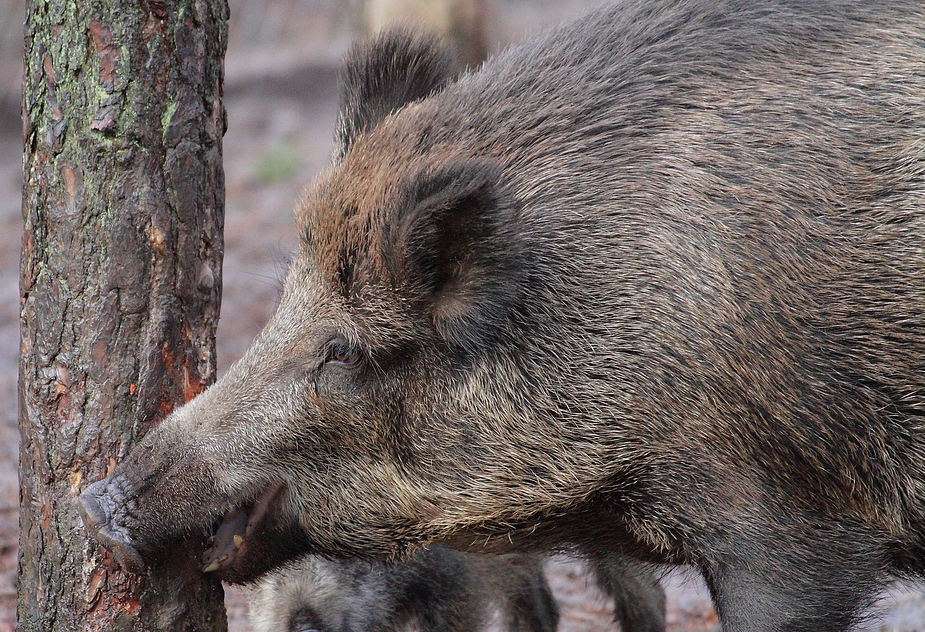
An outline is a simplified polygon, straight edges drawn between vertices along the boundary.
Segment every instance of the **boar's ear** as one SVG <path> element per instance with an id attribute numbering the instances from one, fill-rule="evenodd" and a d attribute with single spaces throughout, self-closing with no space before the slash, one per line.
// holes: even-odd
<path id="1" fill-rule="evenodd" d="M 335 133 L 335 162 L 344 157 L 357 136 L 376 127 L 386 116 L 407 104 L 425 97 L 443 88 L 457 78 L 463 69 L 457 53 L 440 42 L 436 36 L 418 32 L 408 27 L 395 27 L 356 45 L 348 55 L 339 77 L 340 89 L 339 115 Z"/>
<path id="2" fill-rule="evenodd" d="M 407 184 L 398 202 L 397 214 L 384 233 L 385 256 L 394 285 L 410 287 L 412 294 L 429 313 L 438 332 L 446 341 L 465 351 L 474 352 L 488 344 L 508 315 L 511 305 L 517 300 L 516 277 L 520 270 L 521 248 L 515 225 L 517 209 L 502 180 L 501 168 L 489 160 L 474 159 L 457 161 L 424 170 Z"/>

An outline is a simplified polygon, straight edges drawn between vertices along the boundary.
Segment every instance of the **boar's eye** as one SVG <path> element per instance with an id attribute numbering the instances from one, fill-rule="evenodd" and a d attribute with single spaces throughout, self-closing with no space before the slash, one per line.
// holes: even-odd
<path id="1" fill-rule="evenodd" d="M 325 364 L 332 363 L 336 363 L 351 368 L 358 366 L 361 360 L 361 354 L 359 350 L 342 338 L 334 339 L 328 346 L 325 359 Z"/>

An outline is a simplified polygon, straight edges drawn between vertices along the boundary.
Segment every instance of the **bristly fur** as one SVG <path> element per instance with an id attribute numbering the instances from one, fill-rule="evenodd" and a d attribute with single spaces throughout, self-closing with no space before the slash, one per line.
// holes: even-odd
<path id="1" fill-rule="evenodd" d="M 339 158 L 307 191 L 297 215 L 304 237 L 285 284 L 278 311 L 246 355 L 221 381 L 163 422 L 113 475 L 121 497 L 133 499 L 105 530 L 131 540 L 113 549 L 149 555 L 178 531 L 209 526 L 217 509 L 282 481 L 288 490 L 264 538 L 279 543 L 273 556 L 240 556 L 237 577 L 251 577 L 301 552 L 395 558 L 435 541 L 498 551 L 575 545 L 598 552 L 623 552 L 651 562 L 695 564 L 706 578 L 726 632 L 778 630 L 823 632 L 850 630 L 878 590 L 897 573 L 925 577 L 925 101 L 925 5 L 919 0 L 626 0 L 514 47 L 470 74 L 423 73 L 438 80 L 417 80 L 420 55 L 408 38 L 381 39 L 353 55 L 356 88 L 346 88 Z"/>

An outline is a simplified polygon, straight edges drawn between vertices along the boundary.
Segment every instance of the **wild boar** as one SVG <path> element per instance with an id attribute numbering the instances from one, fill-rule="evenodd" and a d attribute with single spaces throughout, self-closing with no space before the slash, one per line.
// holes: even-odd
<path id="1" fill-rule="evenodd" d="M 250 616 L 255 632 L 393 632 L 410 628 L 428 632 L 473 632 L 483 628 L 490 621 L 495 607 L 507 632 L 556 632 L 559 616 L 558 607 L 544 578 L 541 557 L 520 554 L 498 555 L 465 554 L 436 545 L 420 552 L 404 563 L 388 564 L 353 559 L 331 560 L 311 555 L 302 557 L 268 574 L 257 583 L 250 593 Z"/>
<path id="2" fill-rule="evenodd" d="M 625 554 L 647 562 L 693 564 L 704 574 L 725 630 L 846 630 L 857 620 L 878 589 L 895 575 L 925 576 L 925 6 L 918 0 L 625 0 L 510 49 L 461 77 L 439 48 L 400 32 L 360 47 L 348 61 L 335 161 L 308 189 L 296 212 L 302 240 L 286 279 L 277 311 L 245 355 L 219 382 L 151 430 L 109 477 L 86 488 L 80 498 L 84 519 L 106 547 L 129 568 L 139 568 L 189 531 L 207 530 L 233 505 L 230 529 L 243 544 L 220 565 L 224 577 L 245 581 L 301 553 L 395 559 L 433 542 L 497 552 L 577 547 L 597 555 Z"/>
<path id="3" fill-rule="evenodd" d="M 265 575 L 249 590 L 250 618 L 255 632 L 389 632 L 411 628 L 425 632 L 471 632 L 485 627 L 497 611 L 499 623 L 510 632 L 555 632 L 560 615 L 544 576 L 540 556 L 517 554 L 500 555 L 468 554 L 434 545 L 415 554 L 408 562 L 391 564 L 353 559 L 333 560 L 311 555 L 300 557 Z M 665 596 L 652 570 L 622 558 L 597 559 L 593 566 L 601 590 L 615 601 L 615 618 L 622 632 L 665 632 Z"/>

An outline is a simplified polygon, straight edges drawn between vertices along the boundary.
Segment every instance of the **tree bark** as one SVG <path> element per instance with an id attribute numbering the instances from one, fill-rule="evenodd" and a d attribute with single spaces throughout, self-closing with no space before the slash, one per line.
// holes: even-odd
<path id="1" fill-rule="evenodd" d="M 174 408 L 198 393 L 215 378 L 214 335 L 219 313 L 224 195 L 221 146 L 224 123 L 222 71 L 228 13 L 227 0 L 29 0 L 26 19 L 23 96 L 24 175 L 23 200 L 24 231 L 21 262 L 21 350 L 19 394 L 20 456 L 20 527 L 18 629 L 42 632 L 84 630 L 227 630 L 220 582 L 201 573 L 195 552 L 204 543 L 189 543 L 140 577 L 125 572 L 92 540 L 78 517 L 75 499 L 86 485 L 105 476 L 143 434 Z"/>

